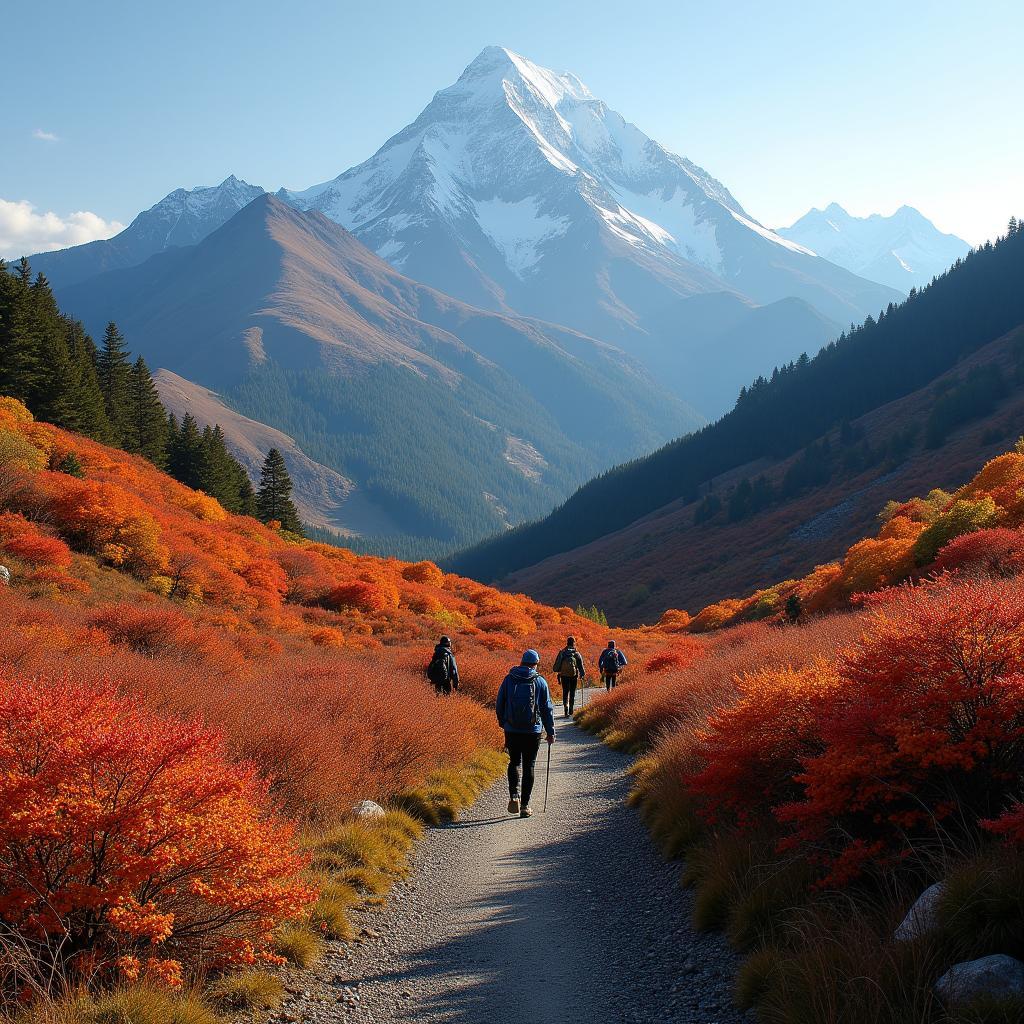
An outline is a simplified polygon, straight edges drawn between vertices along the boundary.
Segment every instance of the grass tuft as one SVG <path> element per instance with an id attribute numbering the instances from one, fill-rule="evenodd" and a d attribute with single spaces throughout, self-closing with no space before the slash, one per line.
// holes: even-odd
<path id="1" fill-rule="evenodd" d="M 282 980 L 276 975 L 266 971 L 251 970 L 227 974 L 215 980 L 208 989 L 209 998 L 219 1008 L 229 1011 L 254 1010 L 269 1010 L 278 1008 L 283 1001 L 284 989 Z"/>
<path id="2" fill-rule="evenodd" d="M 319 961 L 323 952 L 323 945 L 321 940 L 308 925 L 291 923 L 284 926 L 275 933 L 273 944 L 274 951 L 293 965 L 303 968 L 310 968 Z"/>
<path id="3" fill-rule="evenodd" d="M 142 984 L 123 988 L 96 995 L 79 992 L 57 1000 L 41 1000 L 17 1015 L 16 1024 L 221 1024 L 211 1008 L 193 992 L 176 993 Z"/>

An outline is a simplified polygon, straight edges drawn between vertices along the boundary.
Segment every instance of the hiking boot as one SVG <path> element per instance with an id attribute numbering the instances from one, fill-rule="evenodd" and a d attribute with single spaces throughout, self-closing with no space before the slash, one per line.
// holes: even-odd
<path id="1" fill-rule="evenodd" d="M 533 812 L 531 808 L 528 805 L 523 807 L 520 813 L 520 818 L 528 818 L 532 816 Z"/>
<path id="2" fill-rule="evenodd" d="M 510 814 L 516 814 L 520 812 L 520 802 L 518 797 L 512 796 L 509 800 L 507 808 Z"/>

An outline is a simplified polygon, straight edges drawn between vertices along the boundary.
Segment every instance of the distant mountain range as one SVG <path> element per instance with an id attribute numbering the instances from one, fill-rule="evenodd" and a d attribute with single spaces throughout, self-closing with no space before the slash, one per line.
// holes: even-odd
<path id="1" fill-rule="evenodd" d="M 56 291 L 104 272 L 138 265 L 154 255 L 170 248 L 194 245 L 218 228 L 254 199 L 264 193 L 264 189 L 241 181 L 232 175 L 216 186 L 199 186 L 188 190 L 179 188 L 139 215 L 119 234 L 110 239 L 96 241 L 58 251 L 38 254 L 31 257 L 33 269 L 46 275 Z"/>
<path id="2" fill-rule="evenodd" d="M 914 208 L 904 205 L 889 217 L 876 214 L 866 217 L 853 217 L 835 202 L 822 210 L 812 209 L 791 226 L 776 232 L 781 236 L 812 250 L 826 259 L 862 277 L 888 285 L 907 294 L 912 287 L 921 288 L 970 251 L 970 245 L 956 236 L 940 232 L 935 225 Z"/>
<path id="3" fill-rule="evenodd" d="M 132 268 L 110 271 L 63 289 L 62 304 L 97 334 L 111 317 L 150 364 L 178 375 L 177 385 L 164 393 L 172 408 L 186 411 L 185 384 L 192 384 L 191 401 L 225 403 L 240 415 L 222 423 L 241 458 L 254 428 L 265 423 L 289 435 L 305 455 L 337 476 L 312 471 L 318 485 L 327 484 L 320 520 L 352 533 L 417 539 L 426 548 L 462 543 L 544 511 L 586 478 L 618 459 L 640 454 L 664 438 L 698 427 L 701 418 L 661 388 L 635 360 L 605 343 L 555 325 L 476 309 L 399 274 L 345 230 L 318 213 L 301 212 L 270 195 L 261 195 L 196 246 L 169 249 Z M 200 419 L 225 420 L 211 411 Z"/>
<path id="4" fill-rule="evenodd" d="M 47 274 L 62 305 L 82 316 L 93 329 L 115 318 L 152 365 L 176 376 L 175 393 L 210 411 L 218 401 L 235 413 L 236 454 L 250 457 L 261 425 L 284 432 L 310 461 L 307 513 L 340 529 L 395 538 L 403 554 L 447 548 L 544 512 L 587 476 L 731 410 L 741 386 L 824 346 L 846 324 L 877 314 L 902 293 L 754 220 L 722 184 L 691 161 L 668 151 L 597 99 L 574 75 L 549 71 L 504 48 L 488 47 L 405 128 L 368 160 L 314 188 L 274 194 L 231 176 L 219 185 L 172 192 L 113 239 L 32 257 L 33 267 Z M 408 447 L 413 436 L 427 439 L 416 454 Z"/>

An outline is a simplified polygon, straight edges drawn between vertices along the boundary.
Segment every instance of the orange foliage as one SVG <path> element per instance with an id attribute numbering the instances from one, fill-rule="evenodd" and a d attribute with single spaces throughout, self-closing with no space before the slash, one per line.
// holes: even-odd
<path id="1" fill-rule="evenodd" d="M 171 983 L 180 978 L 180 960 L 202 956 L 223 962 L 249 962 L 269 957 L 269 934 L 280 921 L 301 914 L 315 895 L 297 877 L 304 863 L 295 850 L 292 827 L 270 813 L 265 789 L 252 772 L 227 763 L 215 735 L 195 725 L 160 720 L 135 701 L 115 696 L 111 687 L 97 688 L 62 680 L 19 682 L 0 675 L 0 918 L 31 940 L 65 937 L 48 945 L 57 970 L 87 975 L 117 962 L 131 977 L 143 962 Z"/>

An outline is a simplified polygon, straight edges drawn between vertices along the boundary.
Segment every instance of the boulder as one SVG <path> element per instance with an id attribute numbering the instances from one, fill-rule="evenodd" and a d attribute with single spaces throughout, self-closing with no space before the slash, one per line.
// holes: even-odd
<path id="1" fill-rule="evenodd" d="M 896 941 L 910 941 L 918 938 L 935 928 L 938 922 L 938 909 L 940 900 L 945 889 L 945 883 L 940 881 L 930 886 L 919 896 L 895 931 L 893 936 Z"/>
<path id="2" fill-rule="evenodd" d="M 1024 997 L 1024 963 L 1008 955 L 997 954 L 954 965 L 936 982 L 935 991 L 946 1004 L 960 1004 L 969 1003 L 983 996 L 998 998 L 1013 997 Z"/>
<path id="3" fill-rule="evenodd" d="M 371 800 L 364 800 L 353 806 L 353 813 L 356 818 L 362 820 L 383 818 L 386 813 L 383 807 Z"/>

